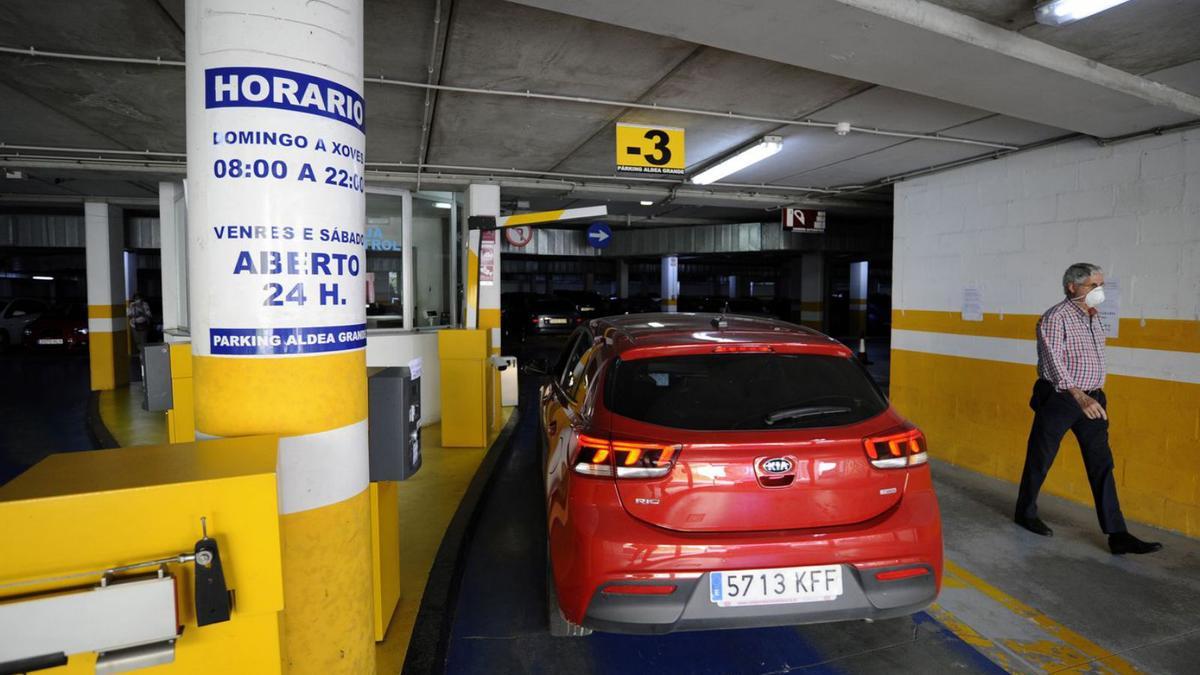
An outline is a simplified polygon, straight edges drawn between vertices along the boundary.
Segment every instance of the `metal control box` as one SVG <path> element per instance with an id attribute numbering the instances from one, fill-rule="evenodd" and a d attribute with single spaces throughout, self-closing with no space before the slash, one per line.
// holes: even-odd
<path id="1" fill-rule="evenodd" d="M 391 481 L 406 480 L 421 467 L 420 423 L 421 419 L 420 372 L 418 368 L 389 367 L 368 378 L 370 481 Z"/>
<path id="2" fill-rule="evenodd" d="M 142 405 L 143 409 L 152 412 L 164 412 L 173 409 L 173 398 L 170 351 L 170 345 L 163 343 L 145 345 L 142 347 L 141 362 L 144 395 Z"/>

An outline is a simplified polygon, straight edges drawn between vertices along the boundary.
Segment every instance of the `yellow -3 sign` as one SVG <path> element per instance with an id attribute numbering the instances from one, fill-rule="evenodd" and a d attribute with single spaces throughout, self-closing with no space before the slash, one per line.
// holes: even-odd
<path id="1" fill-rule="evenodd" d="M 683 174 L 686 167 L 685 146 L 685 130 L 681 128 L 654 126 L 642 126 L 618 123 L 616 127 L 616 162 L 618 171 L 666 174 Z"/>

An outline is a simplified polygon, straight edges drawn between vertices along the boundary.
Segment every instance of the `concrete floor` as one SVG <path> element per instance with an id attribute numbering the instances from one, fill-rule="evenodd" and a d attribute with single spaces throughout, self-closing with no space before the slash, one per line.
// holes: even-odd
<path id="1" fill-rule="evenodd" d="M 524 410 L 512 449 L 498 468 L 467 551 L 447 659 L 447 672 L 580 673 L 784 673 L 801 670 L 823 672 L 1007 672 L 1192 673 L 1200 668 L 1200 628 L 1195 624 L 1200 600 L 1200 541 L 1132 524 L 1133 532 L 1165 543 L 1165 550 L 1152 556 L 1111 556 L 1090 508 L 1048 496 L 1041 499 L 1042 515 L 1056 530 L 1055 538 L 1036 537 L 1010 522 L 1016 486 L 935 461 L 933 468 L 943 514 L 947 568 L 942 595 L 933 607 L 912 617 L 869 624 L 858 622 L 787 628 L 686 633 L 657 637 L 594 634 L 584 639 L 549 638 L 544 615 L 544 529 L 534 438 L 536 411 Z M 535 383 L 523 377 L 522 403 L 532 400 Z M 525 358 L 554 349 L 551 344 L 526 352 Z M 873 375 L 886 382 L 886 373 L 872 367 Z"/>
<path id="2" fill-rule="evenodd" d="M 14 349 L 0 355 L 0 484 L 4 484 L 51 453 L 94 449 L 94 443 L 87 433 L 86 420 L 90 397 L 88 359 L 86 353 L 74 354 L 55 351 L 30 351 Z"/>

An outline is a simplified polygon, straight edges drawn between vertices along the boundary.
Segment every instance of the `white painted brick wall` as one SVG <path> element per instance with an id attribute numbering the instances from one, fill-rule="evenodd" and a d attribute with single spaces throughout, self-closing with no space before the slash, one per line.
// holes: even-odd
<path id="1" fill-rule="evenodd" d="M 974 284 L 982 288 L 986 312 L 1038 314 L 1060 299 L 1061 272 L 1073 262 L 1094 261 L 1122 280 L 1122 316 L 1200 320 L 1200 131 L 1191 130 L 1104 147 L 1085 139 L 896 184 L 894 275 L 895 304 L 898 309 L 961 310 L 962 287 Z"/>

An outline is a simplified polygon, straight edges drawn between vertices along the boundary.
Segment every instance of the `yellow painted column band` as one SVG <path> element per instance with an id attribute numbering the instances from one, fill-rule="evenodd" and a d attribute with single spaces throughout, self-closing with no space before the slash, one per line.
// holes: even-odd
<path id="1" fill-rule="evenodd" d="M 234 436 L 273 433 L 288 435 L 310 434 L 339 428 L 365 420 L 367 416 L 365 349 L 304 357 L 238 358 L 195 356 L 193 372 L 196 389 L 207 394 L 196 401 L 196 427 L 209 435 Z"/>

